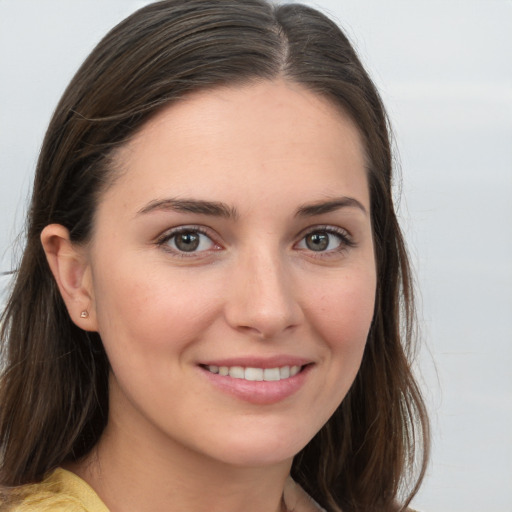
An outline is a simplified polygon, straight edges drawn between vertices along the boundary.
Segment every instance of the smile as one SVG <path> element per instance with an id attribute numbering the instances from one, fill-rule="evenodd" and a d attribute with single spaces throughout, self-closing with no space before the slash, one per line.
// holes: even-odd
<path id="1" fill-rule="evenodd" d="M 218 374 L 222 376 L 228 376 L 235 379 L 241 379 L 249 381 L 279 381 L 293 377 L 301 371 L 302 367 L 297 365 L 291 366 L 286 366 L 270 368 L 244 367 L 240 366 L 224 366 L 208 365 L 203 367 L 213 374 Z"/>
<path id="2" fill-rule="evenodd" d="M 243 401 L 257 405 L 268 405 L 277 403 L 290 397 L 300 390 L 307 381 L 315 364 L 311 361 L 295 357 L 282 356 L 268 359 L 253 358 L 249 357 L 230 361 L 212 361 L 198 365 L 201 370 L 201 374 L 206 377 L 210 384 L 222 392 Z"/>

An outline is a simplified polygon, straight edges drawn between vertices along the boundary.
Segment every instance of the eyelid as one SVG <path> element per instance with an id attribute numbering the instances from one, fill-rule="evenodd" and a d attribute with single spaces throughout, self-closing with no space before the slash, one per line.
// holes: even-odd
<path id="1" fill-rule="evenodd" d="M 340 226 L 329 224 L 320 224 L 316 225 L 313 225 L 301 230 L 297 236 L 298 240 L 313 232 L 322 231 L 337 234 L 346 238 L 352 240 L 353 237 L 349 230 Z"/>
<path id="2" fill-rule="evenodd" d="M 187 224 L 174 227 L 166 230 L 158 236 L 156 238 L 154 243 L 169 253 L 178 257 L 191 258 L 204 256 L 207 253 L 221 249 L 222 245 L 218 242 L 218 238 L 213 230 L 201 225 L 189 225 Z M 215 248 L 202 251 L 193 251 L 189 253 L 182 251 L 176 250 L 167 245 L 166 245 L 173 237 L 182 233 L 187 233 L 190 232 L 195 232 L 203 235 L 210 239 Z"/>
<path id="3" fill-rule="evenodd" d="M 197 258 L 205 256 L 213 251 L 217 251 L 224 248 L 218 240 L 220 238 L 214 230 L 202 225 L 192 225 L 186 224 L 169 228 L 156 237 L 154 243 L 159 246 L 167 252 L 177 257 L 190 258 Z M 294 244 L 294 248 L 305 239 L 304 238 L 310 234 L 317 232 L 324 232 L 338 236 L 340 240 L 340 246 L 334 249 L 316 252 L 308 249 L 298 249 L 310 253 L 310 257 L 327 257 L 339 254 L 356 245 L 352 235 L 348 230 L 339 226 L 323 224 L 319 225 L 310 226 L 300 232 L 297 236 L 297 240 Z M 185 232 L 196 232 L 205 236 L 210 239 L 214 247 L 208 250 L 187 252 L 174 249 L 166 244 L 171 239 L 175 236 Z"/>
<path id="4" fill-rule="evenodd" d="M 322 225 L 310 226 L 299 233 L 297 242 L 293 245 L 295 246 L 304 240 L 304 238 L 310 234 L 317 232 L 324 232 L 338 236 L 341 240 L 340 247 L 327 251 L 319 251 L 315 253 L 315 251 L 307 251 L 313 253 L 314 257 L 327 257 L 330 255 L 339 253 L 356 246 L 356 244 L 351 233 L 346 229 L 339 226 L 329 225 Z M 306 251 L 308 249 L 301 249 Z"/>

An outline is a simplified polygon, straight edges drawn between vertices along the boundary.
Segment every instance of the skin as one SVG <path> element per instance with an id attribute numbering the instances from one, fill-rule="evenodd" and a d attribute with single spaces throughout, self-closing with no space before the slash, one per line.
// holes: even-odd
<path id="1" fill-rule="evenodd" d="M 352 120 L 332 104 L 297 85 L 281 81 L 270 81 L 234 88 L 223 88 L 196 94 L 158 113 L 116 156 L 118 177 L 100 198 L 92 238 L 85 248 L 72 245 L 63 226 L 47 226 L 41 240 L 72 319 L 82 328 L 100 333 L 111 364 L 109 423 L 100 441 L 87 459 L 70 468 L 91 484 L 111 511 L 278 511 L 293 457 L 312 438 L 343 400 L 358 371 L 373 313 L 376 279 L 365 156 L 360 135 Z M 298 389 L 274 403 L 254 403 L 218 389 L 201 363 L 243 357 L 296 357 L 309 363 Z M 197 251 L 181 253 L 171 230 L 181 226 L 204 229 Z M 221 212 L 176 211 L 176 200 L 209 201 L 226 205 Z M 311 231 L 329 243 L 323 250 L 311 250 Z M 82 310 L 88 310 L 88 318 L 79 317 Z M 310 206 L 324 204 L 323 212 Z"/>

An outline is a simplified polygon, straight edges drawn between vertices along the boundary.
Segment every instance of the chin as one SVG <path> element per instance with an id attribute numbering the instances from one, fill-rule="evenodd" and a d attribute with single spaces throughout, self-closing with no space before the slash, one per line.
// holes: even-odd
<path id="1" fill-rule="evenodd" d="M 216 459 L 230 465 L 244 467 L 255 467 L 268 466 L 291 462 L 294 456 L 303 449 L 306 444 L 311 440 L 312 436 L 299 435 L 295 432 L 278 433 L 278 431 L 269 428 L 266 432 L 259 431 L 257 432 L 245 431 L 244 435 L 236 436 L 238 435 L 230 436 L 228 440 L 219 441 L 218 443 L 214 443 L 215 449 L 210 451 L 211 455 Z"/>

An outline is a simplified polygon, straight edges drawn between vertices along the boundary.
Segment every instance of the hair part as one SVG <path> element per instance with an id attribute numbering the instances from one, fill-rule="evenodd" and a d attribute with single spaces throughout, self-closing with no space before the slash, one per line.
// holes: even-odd
<path id="1" fill-rule="evenodd" d="M 95 446 L 108 420 L 108 361 L 98 334 L 82 331 L 71 320 L 51 274 L 39 238 L 44 227 L 55 222 L 68 228 L 72 242 L 85 244 L 93 233 L 95 208 L 103 191 L 115 180 L 115 153 L 160 110 L 192 93 L 226 85 L 235 86 L 261 80 L 286 79 L 326 98 L 349 114 L 362 134 L 367 153 L 372 222 L 377 266 L 377 283 L 375 313 L 359 373 L 346 398 L 325 426 L 294 459 L 292 475 L 326 510 L 350 512 L 405 509 L 424 476 L 428 452 L 429 433 L 426 410 L 411 371 L 414 317 L 412 282 L 406 250 L 394 210 L 392 194 L 392 161 L 387 118 L 379 95 L 345 35 L 332 21 L 310 7 L 294 4 L 273 6 L 262 0 L 166 0 L 143 7 L 111 30 L 100 42 L 75 75 L 59 103 L 47 131 L 39 157 L 28 219 L 26 246 L 10 298 L 1 318 L 2 356 L 5 362 L 0 388 L 0 485 L 17 486 L 42 480 L 46 473 L 67 461 L 79 460 Z"/>

